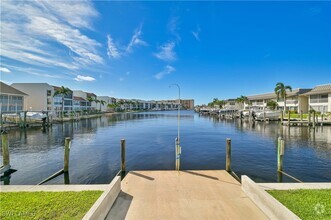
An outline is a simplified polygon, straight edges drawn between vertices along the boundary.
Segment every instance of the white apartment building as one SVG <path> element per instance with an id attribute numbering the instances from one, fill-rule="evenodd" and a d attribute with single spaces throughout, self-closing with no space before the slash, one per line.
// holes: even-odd
<path id="1" fill-rule="evenodd" d="M 0 81 L 0 111 L 3 112 L 15 112 L 24 110 L 24 108 L 25 98 L 29 96 L 25 93 L 19 90 Z"/>
<path id="2" fill-rule="evenodd" d="M 310 109 L 313 109 L 317 111 L 322 113 L 331 112 L 331 84 L 327 84 L 323 85 L 319 85 L 314 88 L 310 91 L 304 94 L 308 99 L 310 101 L 308 101 Z"/>
<path id="3" fill-rule="evenodd" d="M 300 112 L 302 109 L 303 113 L 307 113 L 308 111 L 308 99 L 306 95 L 303 95 L 311 90 L 312 89 L 306 89 L 296 88 L 298 89 L 293 89 L 292 92 L 287 92 L 286 104 L 286 108 L 289 110 L 294 110 Z M 251 108 L 265 109 L 267 106 L 268 101 L 272 100 L 277 102 L 278 103 L 278 108 L 280 109 L 284 109 L 284 102 L 281 98 L 277 101 L 277 97 L 275 93 L 273 91 L 272 93 L 268 93 L 249 96 L 247 96 L 249 103 L 245 102 L 244 105 L 244 109 Z"/>
<path id="4" fill-rule="evenodd" d="M 109 111 L 110 111 L 109 107 L 107 106 L 110 104 L 114 104 L 116 103 L 116 99 L 114 97 L 104 96 L 98 96 L 97 99 L 100 100 L 107 102 L 103 105 L 99 103 L 99 110 L 100 108 L 100 104 L 101 106 L 101 110 L 102 112 Z"/>
<path id="5" fill-rule="evenodd" d="M 53 99 L 54 91 L 54 87 L 46 83 L 13 83 L 11 86 L 29 95 L 25 97 L 25 104 L 23 108 L 24 110 L 35 111 L 50 111 L 54 110 L 54 103 Z"/>

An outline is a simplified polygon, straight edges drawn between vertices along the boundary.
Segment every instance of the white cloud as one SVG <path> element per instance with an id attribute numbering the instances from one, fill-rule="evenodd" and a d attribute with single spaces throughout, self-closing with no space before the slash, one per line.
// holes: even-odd
<path id="1" fill-rule="evenodd" d="M 175 46 L 175 42 L 169 42 L 159 47 L 159 52 L 154 54 L 157 58 L 166 61 L 172 61 L 176 60 L 176 54 L 174 50 Z"/>
<path id="2" fill-rule="evenodd" d="M 59 67 L 71 70 L 83 68 L 89 65 L 104 63 L 102 57 L 98 54 L 98 50 L 101 44 L 94 40 L 83 34 L 81 29 L 92 29 L 92 20 L 99 15 L 90 1 L 19 1 L 7 0 L 1 2 L 1 28 L 0 32 L 1 42 L 1 57 L 19 61 L 19 64 L 28 64 L 37 67 Z"/>
<path id="3" fill-rule="evenodd" d="M 75 79 L 74 77 L 74 80 L 79 81 L 87 81 L 92 82 L 90 81 L 95 81 L 95 78 L 91 77 L 92 76 L 87 76 L 77 75 Z"/>
<path id="4" fill-rule="evenodd" d="M 9 69 L 4 67 L 0 67 L 0 72 L 9 73 L 11 72 Z"/>
<path id="5" fill-rule="evenodd" d="M 107 54 L 109 58 L 114 58 L 116 59 L 121 57 L 120 53 L 114 43 L 113 40 L 110 35 L 107 35 Z"/>
<path id="6" fill-rule="evenodd" d="M 194 37 L 197 41 L 200 41 L 200 37 L 199 37 L 201 30 L 199 26 L 198 26 L 196 31 L 193 31 L 191 32 Z"/>
<path id="7" fill-rule="evenodd" d="M 159 80 L 163 78 L 165 76 L 170 74 L 175 71 L 175 68 L 169 65 L 168 65 L 163 68 L 165 69 L 153 76 L 158 80 Z"/>
<path id="8" fill-rule="evenodd" d="M 141 32 L 142 26 L 138 26 L 140 27 L 136 29 L 131 39 L 131 40 L 126 49 L 126 52 L 130 53 L 131 51 L 132 53 L 132 47 L 135 46 L 147 46 L 148 44 L 139 37 L 142 35 L 142 30 Z"/>
<path id="9" fill-rule="evenodd" d="M 178 33 L 179 27 L 178 22 L 179 24 L 179 17 L 174 16 L 173 18 L 172 16 L 167 26 L 168 27 L 168 31 L 176 38 L 177 42 L 181 40 L 181 38 L 179 34 Z"/>

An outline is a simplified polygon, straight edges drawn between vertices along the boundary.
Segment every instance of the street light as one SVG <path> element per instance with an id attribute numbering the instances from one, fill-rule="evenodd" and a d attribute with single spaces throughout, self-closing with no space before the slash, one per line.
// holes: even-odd
<path id="1" fill-rule="evenodd" d="M 181 104 L 180 99 L 180 86 L 177 84 L 172 84 L 170 85 L 169 86 L 169 87 L 176 86 L 178 89 L 178 103 L 179 101 L 178 106 L 178 132 L 176 140 L 176 170 L 179 170 L 180 168 L 180 156 L 181 152 L 180 141 L 180 108 Z"/>

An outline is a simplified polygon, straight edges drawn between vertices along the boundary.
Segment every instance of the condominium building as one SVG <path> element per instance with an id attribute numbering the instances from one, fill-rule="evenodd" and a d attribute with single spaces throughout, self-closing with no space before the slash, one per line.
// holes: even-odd
<path id="1" fill-rule="evenodd" d="M 303 95 L 311 90 L 312 89 L 303 89 L 299 88 L 297 89 L 293 89 L 292 92 L 287 92 L 286 104 L 286 108 L 289 110 L 299 111 L 297 112 L 303 111 L 303 113 L 307 113 L 308 111 L 308 99 L 306 95 Z M 244 108 L 248 108 L 252 107 L 254 108 L 263 109 L 267 107 L 267 103 L 272 100 L 278 103 L 278 108 L 280 109 L 284 109 L 284 100 L 280 98 L 280 99 L 277 100 L 277 96 L 273 91 L 272 93 L 268 93 L 249 96 L 247 96 L 249 102 L 245 102 L 244 104 Z"/>
<path id="2" fill-rule="evenodd" d="M 181 99 L 180 103 L 181 103 L 182 108 L 189 110 L 193 110 L 194 108 L 194 100 L 192 99 L 184 100 L 186 99 Z"/>
<path id="3" fill-rule="evenodd" d="M 101 111 L 108 111 L 111 109 L 107 106 L 110 104 L 114 104 L 116 103 L 116 99 L 114 97 L 104 96 L 99 96 L 97 97 L 99 101 L 100 100 L 101 100 L 105 102 L 105 103 L 103 106 L 100 102 L 99 105 L 101 105 Z M 99 107 L 100 109 L 100 106 Z"/>
<path id="4" fill-rule="evenodd" d="M 25 110 L 46 111 L 50 111 L 54 110 L 54 103 L 53 99 L 54 91 L 54 87 L 46 83 L 13 83 L 11 86 L 29 95 L 25 97 L 25 105 L 23 109 Z"/>
<path id="5" fill-rule="evenodd" d="M 59 111 L 63 110 L 65 111 L 69 111 L 73 110 L 73 91 L 71 90 L 69 90 L 68 94 L 67 94 L 63 96 L 62 94 L 58 94 L 54 96 L 53 95 L 54 105 L 54 109 L 52 110 Z M 61 87 L 55 86 L 54 87 L 53 85 L 54 91 L 55 92 L 62 88 Z M 62 104 L 63 101 L 63 106 Z"/>
<path id="6" fill-rule="evenodd" d="M 313 109 L 322 113 L 331 112 L 331 84 L 326 84 L 324 85 L 319 85 L 314 88 L 310 91 L 304 94 L 308 99 L 310 101 L 308 101 L 310 109 Z"/>
<path id="7" fill-rule="evenodd" d="M 14 112 L 21 111 L 25 108 L 24 107 L 25 98 L 29 96 L 25 93 L 19 90 L 0 81 L 0 108 L 1 112 Z"/>

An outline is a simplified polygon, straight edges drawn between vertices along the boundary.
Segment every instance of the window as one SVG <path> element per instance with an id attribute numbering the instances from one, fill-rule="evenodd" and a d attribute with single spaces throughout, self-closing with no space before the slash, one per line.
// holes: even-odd
<path id="1" fill-rule="evenodd" d="M 319 95 L 311 95 L 310 98 L 310 103 L 328 103 L 328 94 L 323 94 Z"/>
<path id="2" fill-rule="evenodd" d="M 51 96 L 51 90 L 47 90 L 47 96 Z"/>

